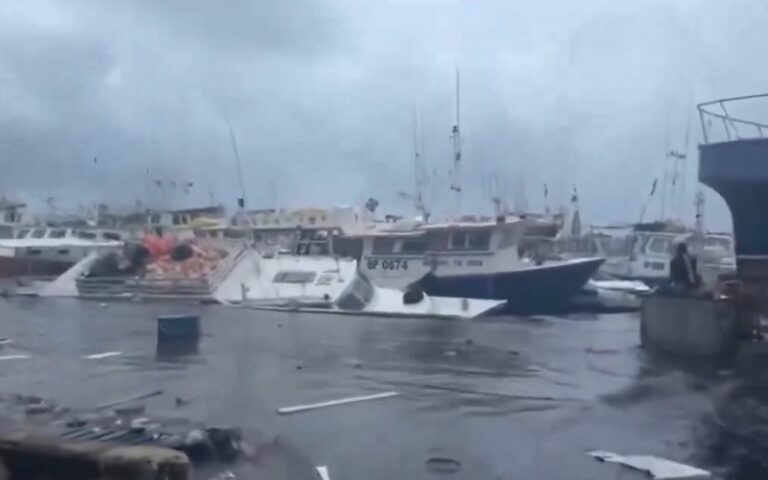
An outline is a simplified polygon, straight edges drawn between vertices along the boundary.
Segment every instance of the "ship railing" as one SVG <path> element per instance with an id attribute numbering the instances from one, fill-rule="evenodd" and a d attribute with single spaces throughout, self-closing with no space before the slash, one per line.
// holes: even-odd
<path id="1" fill-rule="evenodd" d="M 735 104 L 743 104 L 751 100 L 768 99 L 768 93 L 727 98 L 697 104 L 697 108 L 701 125 L 704 144 L 714 143 L 724 141 L 730 141 L 754 138 L 765 138 L 768 133 L 768 123 L 764 123 L 751 119 L 745 119 L 743 115 L 735 116 L 729 111 Z"/>

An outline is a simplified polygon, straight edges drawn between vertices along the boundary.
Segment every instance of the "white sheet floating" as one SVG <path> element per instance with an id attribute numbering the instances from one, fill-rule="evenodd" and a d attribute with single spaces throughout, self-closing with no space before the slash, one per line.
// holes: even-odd
<path id="1" fill-rule="evenodd" d="M 321 480 L 330 480 L 330 476 L 329 475 L 327 466 L 317 466 L 316 469 L 318 475 Z"/>
<path id="2" fill-rule="evenodd" d="M 102 359 L 121 355 L 122 353 L 123 352 L 111 351 L 110 352 L 106 352 L 89 355 L 83 357 L 83 358 L 88 359 Z"/>
<path id="3" fill-rule="evenodd" d="M 611 452 L 605 451 L 592 451 L 587 454 L 600 461 L 610 463 L 617 463 L 642 472 L 649 474 L 652 478 L 661 480 L 668 479 L 702 479 L 712 477 L 710 472 L 687 465 L 658 457 L 647 455 L 631 455 L 625 456 Z"/>
<path id="4" fill-rule="evenodd" d="M 31 357 L 28 355 L 3 355 L 5 356 L 0 356 L 0 360 L 6 360 L 23 359 L 27 359 Z"/>
<path id="5" fill-rule="evenodd" d="M 346 404 L 380 399 L 398 396 L 399 392 L 392 391 L 372 395 L 364 396 L 352 397 L 341 399 L 312 404 L 284 407 L 277 410 L 278 414 L 290 414 L 310 410 Z"/>

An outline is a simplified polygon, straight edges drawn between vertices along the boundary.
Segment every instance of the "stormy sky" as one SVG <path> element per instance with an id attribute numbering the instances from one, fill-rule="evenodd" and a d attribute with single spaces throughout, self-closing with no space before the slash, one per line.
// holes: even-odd
<path id="1" fill-rule="evenodd" d="M 213 200 L 232 206 L 239 195 L 237 168 L 227 126 L 231 124 L 237 140 L 249 208 L 363 203 L 369 196 L 381 200 L 383 210 L 408 212 L 409 206 L 396 192 L 413 190 L 414 116 L 418 117 L 428 180 L 426 196 L 436 211 L 450 211 L 456 203 L 449 190 L 455 70 L 461 71 L 461 126 L 464 139 L 462 210 L 488 213 L 492 209 L 487 186 L 494 176 L 507 202 L 527 203 L 530 209 L 544 209 L 543 184 L 548 184 L 550 207 L 566 203 L 575 184 L 586 222 L 636 221 L 654 178 L 663 178 L 665 146 L 689 153 L 673 200 L 667 200 L 667 211 L 691 220 L 700 127 L 694 104 L 715 98 L 765 91 L 768 3 L 751 0 L 581 0 L 230 0 L 223 2 L 208 0 L 26 0 L 1 2 L 0 11 L 0 191 L 39 204 L 51 196 L 60 208 L 95 202 L 126 204 L 136 201 L 190 207 Z M 713 227 L 728 226 L 730 219 L 721 201 L 710 191 L 707 214 Z M 659 216 L 659 198 L 655 198 L 647 217 Z M 184 193 L 181 184 L 195 184 Z"/>

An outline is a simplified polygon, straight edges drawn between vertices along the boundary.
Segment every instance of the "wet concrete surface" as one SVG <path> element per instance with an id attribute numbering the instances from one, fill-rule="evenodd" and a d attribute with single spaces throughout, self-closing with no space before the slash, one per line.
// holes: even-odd
<path id="1" fill-rule="evenodd" d="M 0 299 L 0 337 L 13 338 L 13 343 L 0 346 L 0 392 L 36 395 L 76 409 L 87 409 L 120 398 L 159 389 L 166 393 L 145 401 L 148 413 L 255 430 L 291 444 L 315 465 L 328 465 L 332 479 L 452 478 L 457 479 L 614 479 L 620 467 L 599 464 L 584 453 L 599 448 L 625 454 L 651 454 L 713 470 L 719 478 L 765 478 L 763 420 L 768 419 L 768 376 L 761 374 L 760 361 L 768 358 L 761 348 L 751 347 L 737 360 L 725 363 L 675 362 L 650 357 L 639 348 L 638 317 L 633 314 L 530 318 L 494 317 L 478 321 L 395 319 L 254 311 L 193 304 L 148 304 L 81 302 L 73 299 Z M 156 316 L 180 313 L 200 313 L 204 334 L 196 350 L 157 351 Z M 389 391 L 400 391 L 397 397 L 279 416 L 277 408 Z M 459 461 L 458 471 L 430 468 L 429 458 Z M 88 360 L 84 356 L 113 351 L 122 355 Z M 6 355 L 29 355 L 25 358 L 1 360 Z"/>

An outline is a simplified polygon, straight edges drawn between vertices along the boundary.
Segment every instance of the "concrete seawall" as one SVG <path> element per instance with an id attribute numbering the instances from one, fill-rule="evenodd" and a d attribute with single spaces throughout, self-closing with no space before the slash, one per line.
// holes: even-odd
<path id="1" fill-rule="evenodd" d="M 732 303 L 725 301 L 716 301 L 708 298 L 658 295 L 648 295 L 642 299 L 641 320 L 641 340 L 644 347 L 676 355 L 691 356 L 718 356 L 733 353 L 737 347 L 737 322 L 736 313 Z"/>

